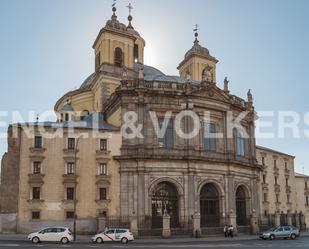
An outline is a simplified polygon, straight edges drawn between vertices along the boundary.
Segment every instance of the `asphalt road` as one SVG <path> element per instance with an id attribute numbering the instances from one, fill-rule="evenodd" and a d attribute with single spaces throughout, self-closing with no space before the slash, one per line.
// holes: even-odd
<path id="1" fill-rule="evenodd" d="M 93 244 L 91 243 L 81 242 L 71 243 L 66 245 L 62 245 L 57 243 L 45 243 L 34 245 L 30 242 L 25 241 L 25 242 L 4 241 L 0 241 L 0 249 L 25 248 L 48 248 L 52 249 L 61 248 L 80 248 L 84 249 L 99 248 L 126 248 L 130 249 L 139 248 L 166 248 L 170 249 L 189 248 L 218 248 L 222 249 L 245 248 L 309 248 L 309 237 L 304 237 L 294 240 L 283 240 L 265 241 L 257 239 L 256 240 L 240 241 L 234 241 L 231 239 L 227 240 L 223 240 L 220 242 L 206 242 L 196 241 L 187 243 L 174 241 L 174 242 L 165 243 L 164 241 L 160 242 L 149 242 L 145 243 L 141 242 L 132 242 L 127 245 L 125 245 L 118 243 Z"/>

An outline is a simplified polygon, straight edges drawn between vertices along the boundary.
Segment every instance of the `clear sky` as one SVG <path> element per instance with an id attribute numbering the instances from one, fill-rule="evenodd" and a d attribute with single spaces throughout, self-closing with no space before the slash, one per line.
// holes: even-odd
<path id="1" fill-rule="evenodd" d="M 309 110 L 308 94 L 309 90 L 309 48 L 309 1 L 305 0 L 157 0 L 132 0 L 133 8 L 133 25 L 146 40 L 145 63 L 156 67 L 168 74 L 178 74 L 176 67 L 192 44 L 194 38 L 192 29 L 196 23 L 200 26 L 200 42 L 210 50 L 211 54 L 218 58 L 217 75 L 218 83 L 221 87 L 225 76 L 229 76 L 231 92 L 245 98 L 247 90 L 251 87 L 257 111 L 274 111 L 276 117 L 279 111 L 296 111 L 303 117 Z M 0 117 L 0 122 L 11 122 L 11 112 L 15 110 L 21 111 L 25 120 L 29 120 L 28 111 L 39 113 L 52 109 L 56 100 L 69 90 L 76 89 L 94 69 L 94 59 L 92 45 L 100 29 L 111 16 L 111 0 L 0 0 L 0 111 L 9 111 L 9 117 Z M 309 139 L 301 132 L 300 138 L 293 138 L 290 132 L 285 138 L 265 139 L 258 139 L 258 144 L 296 156 L 295 165 L 298 172 L 309 173 Z M 118 0 L 117 15 L 122 22 L 127 23 L 128 11 L 126 7 L 130 1 Z M 0 155 L 6 151 L 6 139 L 0 139 Z M 308 128 L 302 119 L 300 129 Z M 266 131 L 277 132 L 276 126 Z M 5 132 L 6 128 L 1 127 L 0 132 Z"/>

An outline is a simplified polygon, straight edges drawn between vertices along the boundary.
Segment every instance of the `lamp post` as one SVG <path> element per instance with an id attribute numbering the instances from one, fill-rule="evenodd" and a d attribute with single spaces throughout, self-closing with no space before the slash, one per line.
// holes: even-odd
<path id="1" fill-rule="evenodd" d="M 73 228 L 73 233 L 74 241 L 76 241 L 76 236 L 77 232 L 76 230 L 76 226 L 77 214 L 76 216 L 77 202 L 76 194 L 77 182 L 76 174 L 77 166 L 77 151 L 80 137 L 78 137 L 76 142 L 74 154 L 74 170 L 75 174 L 74 185 L 74 211 Z"/>

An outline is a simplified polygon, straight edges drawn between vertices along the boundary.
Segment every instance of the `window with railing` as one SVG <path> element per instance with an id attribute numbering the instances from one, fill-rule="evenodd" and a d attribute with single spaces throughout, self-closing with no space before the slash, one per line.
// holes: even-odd
<path id="1" fill-rule="evenodd" d="M 75 138 L 68 138 L 68 149 L 70 150 L 74 150 L 75 148 Z"/>
<path id="2" fill-rule="evenodd" d="M 69 162 L 68 164 L 67 162 L 67 167 L 66 174 L 69 175 L 75 175 L 75 163 L 71 162 Z"/>
<path id="3" fill-rule="evenodd" d="M 66 200 L 74 200 L 74 196 L 75 190 L 73 187 L 67 187 L 66 190 Z"/>
<path id="4" fill-rule="evenodd" d="M 106 200 L 107 198 L 107 189 L 105 188 L 100 188 L 99 191 L 99 200 Z"/>
<path id="5" fill-rule="evenodd" d="M 100 163 L 98 167 L 98 175 L 102 175 L 100 176 L 104 175 L 107 175 L 107 164 L 105 163 Z"/>
<path id="6" fill-rule="evenodd" d="M 37 220 L 40 219 L 40 211 L 33 211 L 31 215 L 33 220 Z"/>
<path id="7" fill-rule="evenodd" d="M 100 151 L 106 151 L 107 149 L 107 139 L 100 139 Z"/>
<path id="8" fill-rule="evenodd" d="M 35 136 L 34 141 L 34 148 L 39 148 L 37 149 L 42 148 L 42 136 Z"/>
<path id="9" fill-rule="evenodd" d="M 33 174 L 41 174 L 41 162 L 37 161 L 33 162 Z"/>
<path id="10" fill-rule="evenodd" d="M 40 187 L 33 187 L 32 190 L 32 200 L 40 200 L 41 196 L 41 192 Z"/>

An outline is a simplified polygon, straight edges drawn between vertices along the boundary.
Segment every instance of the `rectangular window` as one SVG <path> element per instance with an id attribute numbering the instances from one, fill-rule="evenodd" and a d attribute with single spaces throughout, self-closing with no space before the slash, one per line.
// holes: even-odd
<path id="1" fill-rule="evenodd" d="M 306 196 L 306 205 L 309 206 L 309 196 Z"/>
<path id="2" fill-rule="evenodd" d="M 243 136 L 239 130 L 237 130 L 236 135 L 236 151 L 238 156 L 245 156 L 245 140 Z"/>
<path id="3" fill-rule="evenodd" d="M 266 175 L 263 175 L 263 183 L 266 183 Z"/>
<path id="4" fill-rule="evenodd" d="M 173 123 L 173 119 L 169 119 L 169 121 L 167 125 L 166 131 L 163 137 L 161 139 L 159 136 L 159 143 L 166 148 L 173 148 L 174 144 L 174 132 Z M 158 120 L 159 124 L 159 128 L 162 129 L 164 122 L 164 118 L 161 118 Z"/>
<path id="5" fill-rule="evenodd" d="M 291 195 L 287 194 L 287 203 L 290 203 L 290 196 Z"/>
<path id="6" fill-rule="evenodd" d="M 274 163 L 274 168 L 277 168 L 277 160 L 275 158 Z"/>
<path id="7" fill-rule="evenodd" d="M 34 143 L 34 147 L 37 148 L 42 148 L 42 136 L 35 136 Z"/>
<path id="8" fill-rule="evenodd" d="M 266 158 L 262 157 L 262 165 L 265 165 L 265 159 Z"/>
<path id="9" fill-rule="evenodd" d="M 308 189 L 308 184 L 309 183 L 305 182 L 305 189 Z"/>
<path id="10" fill-rule="evenodd" d="M 70 150 L 74 150 L 75 148 L 75 138 L 68 138 L 68 149 Z"/>
<path id="11" fill-rule="evenodd" d="M 275 177 L 275 185 L 279 184 L 278 183 L 278 177 Z"/>
<path id="12" fill-rule="evenodd" d="M 106 188 L 100 188 L 99 191 L 99 196 L 100 200 L 106 200 L 107 198 L 107 193 Z"/>
<path id="13" fill-rule="evenodd" d="M 99 164 L 98 175 L 107 175 L 107 164 L 105 163 L 101 163 Z"/>
<path id="14" fill-rule="evenodd" d="M 268 215 L 268 211 L 266 209 L 264 212 L 264 216 L 267 217 Z"/>
<path id="15" fill-rule="evenodd" d="M 74 211 L 67 211 L 66 214 L 66 219 L 74 219 L 75 214 Z"/>
<path id="16" fill-rule="evenodd" d="M 100 151 L 107 151 L 107 139 L 100 139 Z"/>
<path id="17" fill-rule="evenodd" d="M 264 202 L 267 202 L 268 198 L 267 193 L 264 193 Z"/>
<path id="18" fill-rule="evenodd" d="M 285 162 L 285 169 L 287 170 L 288 169 L 287 162 Z"/>
<path id="19" fill-rule="evenodd" d="M 279 194 L 276 194 L 276 202 L 279 203 Z"/>
<path id="20" fill-rule="evenodd" d="M 32 214 L 32 219 L 36 220 L 34 219 L 40 219 L 40 212 L 38 211 L 33 211 Z"/>
<path id="21" fill-rule="evenodd" d="M 70 187 L 69 186 L 66 190 L 66 199 L 69 200 L 74 200 L 74 188 Z"/>
<path id="22" fill-rule="evenodd" d="M 40 187 L 33 187 L 32 190 L 32 199 L 35 200 L 40 200 Z"/>
<path id="23" fill-rule="evenodd" d="M 207 123 L 209 124 L 204 124 L 204 149 L 208 151 L 216 151 L 216 125 L 212 123 Z"/>
<path id="24" fill-rule="evenodd" d="M 286 186 L 289 186 L 289 180 L 290 179 L 286 178 Z"/>
<path id="25" fill-rule="evenodd" d="M 69 163 L 67 163 L 67 175 L 75 175 L 75 164 L 71 162 Z"/>
<path id="26" fill-rule="evenodd" d="M 41 174 L 41 162 L 33 162 L 33 174 Z"/>

